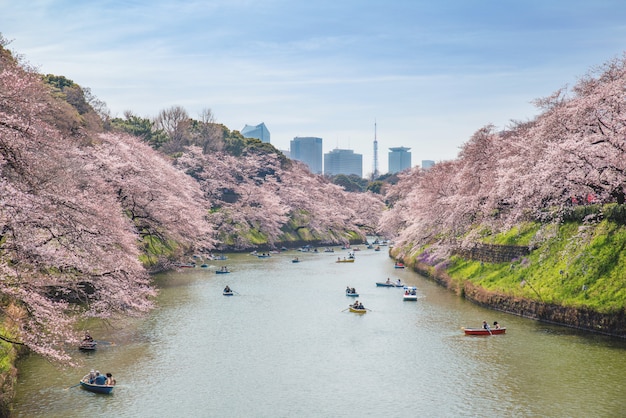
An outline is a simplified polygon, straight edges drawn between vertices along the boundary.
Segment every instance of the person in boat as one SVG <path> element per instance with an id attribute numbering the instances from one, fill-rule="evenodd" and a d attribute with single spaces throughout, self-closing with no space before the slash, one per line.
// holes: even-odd
<path id="1" fill-rule="evenodd" d="M 399 278 L 397 281 L 397 285 L 400 286 L 401 285 L 401 281 Z"/>
<path id="2" fill-rule="evenodd" d="M 228 293 L 232 291 L 228 285 L 224 288 L 224 292 Z"/>
<path id="3" fill-rule="evenodd" d="M 83 340 L 83 342 L 92 342 L 94 341 L 89 332 L 90 331 L 86 331 Z"/>
<path id="4" fill-rule="evenodd" d="M 96 370 L 94 382 L 93 383 L 97 385 L 105 385 L 107 380 L 105 375 L 100 374 L 100 372 Z"/>
<path id="5" fill-rule="evenodd" d="M 116 384 L 116 380 L 113 377 L 111 373 L 106 373 L 106 380 L 105 384 L 110 386 L 114 386 Z"/>
<path id="6" fill-rule="evenodd" d="M 488 323 L 485 321 L 483 321 L 483 329 L 488 330 L 486 331 L 490 331 L 490 327 Z"/>
<path id="7" fill-rule="evenodd" d="M 496 321 L 494 321 L 493 325 L 494 329 L 500 329 L 500 324 Z"/>
<path id="8" fill-rule="evenodd" d="M 355 288 L 352 288 L 351 291 L 351 293 L 356 293 L 356 292 Z"/>
<path id="9" fill-rule="evenodd" d="M 96 372 L 92 369 L 93 370 L 90 370 L 89 374 L 85 375 L 82 380 L 82 381 L 87 382 L 91 384 L 93 384 L 95 380 L 96 376 Z"/>
<path id="10" fill-rule="evenodd" d="M 391 284 L 390 278 L 387 278 L 386 283 L 387 284 Z"/>
<path id="11" fill-rule="evenodd" d="M 346 292 L 347 293 L 353 293 L 351 288 L 348 286 L 347 285 Z"/>

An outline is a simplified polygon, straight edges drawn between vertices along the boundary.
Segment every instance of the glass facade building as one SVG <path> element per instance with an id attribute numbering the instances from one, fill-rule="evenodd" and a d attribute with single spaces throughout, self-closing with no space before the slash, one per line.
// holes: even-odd
<path id="1" fill-rule="evenodd" d="M 260 123 L 262 124 L 252 126 L 246 124 L 242 130 L 241 129 L 241 134 L 246 138 L 255 138 L 260 140 L 266 143 L 270 143 L 270 133 L 264 123 Z"/>
<path id="2" fill-rule="evenodd" d="M 323 153 L 322 148 L 322 138 L 314 137 L 295 137 L 290 143 L 290 157 L 295 160 L 301 161 L 307 165 L 312 173 L 317 174 L 322 174 L 322 157 Z"/>
<path id="3" fill-rule="evenodd" d="M 356 154 L 353 150 L 341 149 L 335 149 L 324 155 L 324 174 L 329 175 L 335 175 L 342 174 L 349 175 L 353 174 L 362 177 L 362 169 L 363 159 L 362 154 Z"/>
<path id="4" fill-rule="evenodd" d="M 404 147 L 395 147 L 393 148 L 389 148 L 390 151 L 388 155 L 388 159 L 389 173 L 397 173 L 405 170 L 411 168 L 411 152 L 408 151 L 412 148 Z"/>
<path id="5" fill-rule="evenodd" d="M 435 165 L 435 161 L 431 160 L 422 160 L 421 168 L 424 170 L 426 170 L 430 168 Z"/>

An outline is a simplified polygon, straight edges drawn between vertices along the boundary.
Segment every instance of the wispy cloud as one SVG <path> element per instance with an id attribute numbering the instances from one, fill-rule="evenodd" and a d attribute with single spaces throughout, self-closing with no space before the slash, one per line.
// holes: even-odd
<path id="1" fill-rule="evenodd" d="M 298 135 L 323 136 L 327 149 L 347 143 L 371 160 L 374 119 L 378 121 L 380 147 L 411 146 L 415 160 L 455 158 L 459 146 L 476 130 L 489 122 L 503 127 L 512 119 L 527 119 L 536 113 L 530 102 L 566 84 L 572 84 L 591 67 L 622 53 L 626 29 L 623 19 L 626 5 L 617 0 L 589 1 L 571 0 L 504 2 L 497 0 L 435 2 L 422 0 L 363 1 L 223 0 L 174 2 L 162 0 L 119 0 L 80 2 L 65 0 L 33 0 L 26 2 L 0 0 L 2 34 L 15 41 L 10 46 L 45 72 L 62 74 L 91 89 L 117 114 L 129 109 L 149 117 L 174 104 L 185 106 L 192 115 L 209 106 L 230 129 L 241 129 L 244 124 L 266 122 L 276 146 L 287 149 L 290 139 Z M 378 159 L 386 164 L 384 152 Z"/>

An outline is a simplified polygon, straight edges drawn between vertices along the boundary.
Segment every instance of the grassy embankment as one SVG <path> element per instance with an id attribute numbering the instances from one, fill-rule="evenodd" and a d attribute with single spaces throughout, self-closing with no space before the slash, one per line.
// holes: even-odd
<path id="1" fill-rule="evenodd" d="M 485 244 L 528 246 L 533 248 L 529 255 L 504 263 L 490 263 L 465 259 L 455 255 L 445 262 L 446 273 L 457 284 L 456 288 L 463 288 L 462 283 L 467 281 L 488 291 L 565 307 L 586 308 L 600 313 L 609 314 L 624 310 L 626 305 L 626 226 L 623 207 L 607 205 L 597 209 L 601 219 L 593 222 L 580 222 L 590 212 L 590 208 L 580 208 L 584 213 L 574 214 L 559 225 L 551 224 L 529 223 L 515 227 L 505 233 L 492 235 L 486 230 L 482 235 L 481 242 Z M 420 255 L 416 253 L 409 262 L 415 261 Z"/>

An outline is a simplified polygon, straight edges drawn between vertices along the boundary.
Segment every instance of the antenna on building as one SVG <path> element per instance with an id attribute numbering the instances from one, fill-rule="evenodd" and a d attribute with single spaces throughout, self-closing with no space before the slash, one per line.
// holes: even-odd
<path id="1" fill-rule="evenodd" d="M 376 179 L 379 175 L 378 166 L 378 151 L 377 130 L 377 125 L 375 120 L 375 132 L 373 146 L 373 165 L 372 180 Z"/>

